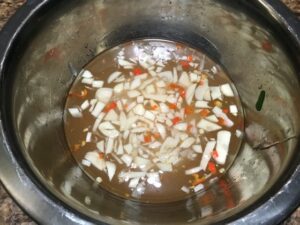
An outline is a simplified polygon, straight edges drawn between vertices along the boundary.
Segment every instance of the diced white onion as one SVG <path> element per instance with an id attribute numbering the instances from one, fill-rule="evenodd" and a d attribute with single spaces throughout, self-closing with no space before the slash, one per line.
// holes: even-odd
<path id="1" fill-rule="evenodd" d="M 188 148 L 192 145 L 194 145 L 192 144 L 196 141 L 195 138 L 191 137 L 190 137 L 186 139 L 181 143 L 180 147 L 183 148 Z"/>
<path id="2" fill-rule="evenodd" d="M 111 74 L 109 76 L 107 80 L 108 83 L 111 83 L 119 77 L 122 73 L 123 72 L 117 71 L 116 71 Z"/>
<path id="3" fill-rule="evenodd" d="M 87 109 L 90 105 L 88 100 L 85 100 L 81 105 L 80 107 L 83 111 Z"/>
<path id="4" fill-rule="evenodd" d="M 222 130 L 217 133 L 217 143 L 216 150 L 218 154 L 216 155 L 218 156 L 213 159 L 219 164 L 224 165 L 226 161 L 228 153 L 231 136 L 231 132 L 230 131 Z"/>
<path id="5" fill-rule="evenodd" d="M 201 119 L 199 123 L 198 122 L 197 127 L 206 131 L 209 132 L 220 130 L 222 127 L 215 123 L 209 121 L 205 119 Z"/>
<path id="6" fill-rule="evenodd" d="M 185 172 L 186 175 L 191 175 L 199 172 L 203 169 L 199 166 L 198 167 L 194 167 L 190 169 L 187 169 Z"/>
<path id="7" fill-rule="evenodd" d="M 100 88 L 103 87 L 104 83 L 103 81 L 98 80 L 94 80 L 92 83 L 92 87 L 96 88 Z"/>
<path id="8" fill-rule="evenodd" d="M 192 102 L 195 92 L 196 86 L 197 88 L 197 84 L 194 84 L 188 87 L 186 92 L 185 99 L 188 105 L 190 105 Z"/>
<path id="9" fill-rule="evenodd" d="M 208 104 L 208 102 L 206 101 L 196 101 L 195 106 L 197 108 L 211 108 Z"/>
<path id="10" fill-rule="evenodd" d="M 68 109 L 69 113 L 73 116 L 71 117 L 77 118 L 81 118 L 83 116 L 81 112 L 78 108 L 70 108 Z"/>
<path id="11" fill-rule="evenodd" d="M 115 174 L 116 170 L 116 165 L 114 163 L 107 161 L 109 162 L 106 162 L 107 173 L 110 181 L 112 180 Z"/>
<path id="12" fill-rule="evenodd" d="M 82 77 L 85 78 L 92 78 L 93 76 L 93 74 L 88 70 L 84 70 L 83 74 L 82 72 Z"/>
<path id="13" fill-rule="evenodd" d="M 216 143 L 216 141 L 209 141 L 206 145 L 206 146 L 204 150 L 203 156 L 202 156 L 200 164 L 200 168 L 204 171 L 206 170 L 208 163 L 211 158 L 211 156 L 212 152 L 215 147 Z"/>
<path id="14" fill-rule="evenodd" d="M 223 84 L 225 85 L 221 85 L 221 90 L 224 95 L 228 97 L 234 97 L 234 94 L 230 85 L 231 84 Z"/>

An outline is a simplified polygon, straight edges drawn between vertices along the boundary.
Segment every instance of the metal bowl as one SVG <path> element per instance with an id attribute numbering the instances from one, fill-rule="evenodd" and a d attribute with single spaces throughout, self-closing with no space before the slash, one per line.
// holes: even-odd
<path id="1" fill-rule="evenodd" d="M 81 224 L 100 223 L 123 224 L 181 224 L 190 223 L 203 224 L 220 223 L 245 224 L 272 224 L 280 222 L 296 207 L 300 199 L 299 183 L 300 179 L 298 138 L 293 138 L 265 150 L 255 150 L 253 146 L 284 140 L 289 137 L 298 136 L 300 127 L 299 111 L 300 107 L 299 65 L 300 59 L 300 24 L 282 4 L 275 0 L 258 0 L 249 2 L 245 0 L 231 1 L 181 0 L 159 1 L 131 0 L 127 1 L 85 0 L 66 1 L 50 0 L 32 0 L 27 2 L 2 31 L 0 38 L 1 119 L 0 124 L 0 179 L 19 204 L 37 221 L 44 224 Z M 64 135 L 63 124 L 63 111 L 67 93 L 76 73 L 99 52 L 123 42 L 138 38 L 163 38 L 187 43 L 201 49 L 224 66 L 236 86 L 244 106 L 246 118 L 246 131 L 243 145 L 233 165 L 224 177 L 214 183 L 210 189 L 187 200 L 163 204 L 145 204 L 122 199 L 94 185 L 93 181 L 82 172 L 70 154 Z M 262 111 L 255 110 L 255 103 L 261 90 L 265 90 L 267 94 Z M 91 205 L 85 202 L 86 195 L 91 198 Z"/>

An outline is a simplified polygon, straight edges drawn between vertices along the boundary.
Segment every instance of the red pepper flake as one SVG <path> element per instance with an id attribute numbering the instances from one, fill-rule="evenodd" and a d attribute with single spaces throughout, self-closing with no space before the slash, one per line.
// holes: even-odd
<path id="1" fill-rule="evenodd" d="M 187 61 L 190 62 L 194 61 L 193 60 L 193 56 L 191 55 L 190 55 L 187 57 Z"/>
<path id="2" fill-rule="evenodd" d="M 110 111 L 111 110 L 115 109 L 117 107 L 117 103 L 115 102 L 110 102 L 112 103 L 108 103 L 104 109 L 103 111 L 106 113 Z"/>
<path id="3" fill-rule="evenodd" d="M 151 134 L 146 134 L 148 135 L 144 135 L 144 142 L 147 143 L 151 142 Z"/>
<path id="4" fill-rule="evenodd" d="M 173 110 L 176 110 L 177 109 L 177 105 L 173 103 L 168 103 L 168 107 Z"/>
<path id="5" fill-rule="evenodd" d="M 104 159 L 105 155 L 104 153 L 99 153 L 99 157 L 100 159 Z"/>
<path id="6" fill-rule="evenodd" d="M 189 67 L 190 66 L 188 61 L 183 60 L 179 62 L 184 69 L 188 69 Z"/>
<path id="7" fill-rule="evenodd" d="M 179 117 L 174 117 L 172 120 L 173 125 L 175 125 L 181 121 L 181 118 Z"/>
<path id="8" fill-rule="evenodd" d="M 218 124 L 222 126 L 225 126 L 226 124 L 224 119 L 222 118 L 218 118 Z"/>
<path id="9" fill-rule="evenodd" d="M 209 162 L 208 164 L 208 168 L 209 170 L 212 174 L 216 174 L 217 172 L 217 170 L 215 164 L 213 162 Z"/>
<path id="10" fill-rule="evenodd" d="M 194 109 L 195 110 L 193 106 L 186 106 L 184 110 L 185 114 L 189 115 L 194 113 Z"/>
<path id="11" fill-rule="evenodd" d="M 208 116 L 210 112 L 208 109 L 204 109 L 200 111 L 200 116 L 203 117 L 203 118 Z"/>
<path id="12" fill-rule="evenodd" d="M 169 86 L 170 89 L 175 90 L 179 92 L 180 96 L 184 98 L 186 93 L 184 87 L 180 86 L 180 85 L 173 83 L 172 82 Z"/>
<path id="13" fill-rule="evenodd" d="M 229 113 L 229 109 L 228 108 L 224 108 L 223 111 L 226 115 L 227 114 Z"/>
<path id="14" fill-rule="evenodd" d="M 157 141 L 160 137 L 160 133 L 156 132 L 154 134 L 153 132 L 153 136 Z"/>
<path id="15" fill-rule="evenodd" d="M 47 51 L 44 57 L 44 61 L 46 62 L 50 60 L 51 59 L 55 59 L 59 58 L 61 53 L 59 49 L 56 47 L 53 48 Z"/>
<path id="16" fill-rule="evenodd" d="M 158 105 L 154 104 L 155 105 L 151 105 L 151 109 L 153 110 L 157 110 L 158 109 Z"/>
<path id="17" fill-rule="evenodd" d="M 273 48 L 271 43 L 269 42 L 271 41 L 265 40 L 261 43 L 262 50 L 263 49 L 267 52 L 272 52 Z"/>
<path id="18" fill-rule="evenodd" d="M 138 76 L 142 74 L 143 72 L 141 68 L 134 68 L 133 70 L 133 74 L 136 76 Z"/>
<path id="19" fill-rule="evenodd" d="M 215 159 L 219 157 L 219 155 L 217 151 L 218 150 L 214 150 L 212 153 L 212 157 Z"/>

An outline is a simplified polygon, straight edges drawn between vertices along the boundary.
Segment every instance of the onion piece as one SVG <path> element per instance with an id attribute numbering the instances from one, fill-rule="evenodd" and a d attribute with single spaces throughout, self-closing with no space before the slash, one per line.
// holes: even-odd
<path id="1" fill-rule="evenodd" d="M 116 71 L 111 74 L 109 76 L 107 80 L 107 83 L 111 83 L 119 77 L 122 73 L 123 72 L 117 71 Z"/>
<path id="2" fill-rule="evenodd" d="M 120 66 L 130 68 L 134 66 L 134 64 L 130 62 L 123 59 L 119 59 L 118 62 L 118 63 Z"/>
<path id="3" fill-rule="evenodd" d="M 237 134 L 235 135 L 239 138 L 243 137 L 243 132 L 237 129 L 235 134 Z"/>
<path id="4" fill-rule="evenodd" d="M 182 73 L 178 81 L 179 84 L 185 87 L 187 87 L 191 84 L 188 74 L 186 72 L 182 72 Z"/>
<path id="5" fill-rule="evenodd" d="M 162 78 L 164 81 L 168 82 L 172 82 L 173 80 L 173 75 L 172 71 L 166 71 L 158 73 L 158 76 Z"/>
<path id="6" fill-rule="evenodd" d="M 228 97 L 234 97 L 234 94 L 230 85 L 231 84 L 223 84 L 225 85 L 221 85 L 221 87 L 220 87 L 223 94 Z"/>
<path id="7" fill-rule="evenodd" d="M 184 186 L 182 186 L 181 189 L 182 191 L 188 194 L 189 192 L 190 194 L 190 189 L 188 187 Z"/>
<path id="8" fill-rule="evenodd" d="M 105 106 L 105 104 L 101 102 L 97 102 L 92 112 L 91 113 L 94 117 L 98 117 L 104 108 Z"/>
<path id="9" fill-rule="evenodd" d="M 212 151 L 214 150 L 216 143 L 216 141 L 209 141 L 206 145 L 205 149 L 204 150 L 203 156 L 202 156 L 200 164 L 200 168 L 204 171 L 206 170 L 209 160 L 210 162 Z"/>
<path id="10" fill-rule="evenodd" d="M 156 82 L 156 86 L 160 88 L 162 88 L 166 87 L 166 83 L 162 80 L 160 80 Z"/>
<path id="11" fill-rule="evenodd" d="M 96 143 L 96 145 L 97 149 L 101 152 L 104 153 L 104 141 L 103 140 Z"/>
<path id="12" fill-rule="evenodd" d="M 90 105 L 88 100 L 85 100 L 81 105 L 80 107 L 82 111 L 86 110 Z"/>
<path id="13" fill-rule="evenodd" d="M 192 145 L 193 145 L 196 140 L 194 139 L 196 138 L 190 137 L 186 139 L 181 143 L 180 147 L 183 148 L 188 148 Z"/>
<path id="14" fill-rule="evenodd" d="M 87 152 L 85 156 L 83 157 L 87 160 L 91 162 L 93 166 L 102 171 L 104 170 L 106 166 L 106 162 L 102 159 L 99 158 L 99 154 L 96 152 Z"/>
<path id="15" fill-rule="evenodd" d="M 70 108 L 68 109 L 69 113 L 73 116 L 71 117 L 77 118 L 81 118 L 83 116 L 81 112 L 78 108 Z"/>
<path id="16" fill-rule="evenodd" d="M 93 76 L 93 74 L 88 70 L 84 70 L 82 74 L 82 77 L 85 78 L 92 78 Z"/>
<path id="17" fill-rule="evenodd" d="M 94 80 L 92 83 L 92 87 L 95 88 L 99 88 L 103 87 L 104 83 L 103 81 L 98 80 Z"/>
<path id="18" fill-rule="evenodd" d="M 106 115 L 104 118 L 104 120 L 109 121 L 117 121 L 119 119 L 119 115 L 114 111 L 116 110 L 110 110 Z"/>
<path id="19" fill-rule="evenodd" d="M 196 153 L 202 153 L 203 151 L 201 145 L 193 145 L 192 148 Z"/>
<path id="20" fill-rule="evenodd" d="M 214 159 L 217 163 L 223 165 L 225 164 L 228 153 L 231 136 L 231 132 L 230 131 L 222 130 L 217 133 L 217 143 L 216 150 L 218 154 L 217 155 Z"/>
<path id="21" fill-rule="evenodd" d="M 215 117 L 222 118 L 224 120 L 225 124 L 225 126 L 230 127 L 232 127 L 234 125 L 233 121 L 229 119 L 227 115 L 223 112 L 221 108 L 217 107 L 214 107 L 212 111 L 213 111 L 213 113 L 217 116 Z"/>
<path id="22" fill-rule="evenodd" d="M 238 110 L 237 106 L 235 105 L 230 105 L 229 107 L 230 113 L 236 116 L 237 116 Z"/>
<path id="23" fill-rule="evenodd" d="M 97 130 L 105 115 L 102 111 L 100 114 L 95 121 L 95 122 L 92 129 L 93 132 L 97 132 L 95 131 Z"/>
<path id="24" fill-rule="evenodd" d="M 156 120 L 155 119 L 155 115 L 150 111 L 146 110 L 143 116 L 147 119 L 148 119 L 152 121 Z"/>
<path id="25" fill-rule="evenodd" d="M 217 87 L 210 87 L 211 93 L 211 98 L 214 100 L 218 99 L 221 100 L 223 99 L 222 96 L 221 90 L 219 86 L 215 86 Z"/>
<path id="26" fill-rule="evenodd" d="M 172 164 L 168 163 L 158 163 L 156 164 L 161 171 L 166 172 L 172 172 L 173 171 Z"/>
<path id="27" fill-rule="evenodd" d="M 135 98 L 141 95 L 141 93 L 140 92 L 136 90 L 131 90 L 133 91 L 128 91 L 127 94 L 129 98 Z"/>
<path id="28" fill-rule="evenodd" d="M 202 101 L 204 99 L 204 95 L 205 95 L 207 91 L 209 91 L 208 81 L 206 78 L 204 81 L 203 79 L 203 84 L 198 86 L 195 91 L 195 98 L 200 101 Z"/>
<path id="29" fill-rule="evenodd" d="M 205 119 L 211 122 L 217 123 L 218 122 L 218 118 L 214 115 L 209 115 L 211 116 L 207 116 Z"/>
<path id="30" fill-rule="evenodd" d="M 130 144 L 127 144 L 123 146 L 126 152 L 129 154 L 132 152 L 133 148 L 132 144 L 128 143 Z"/>
<path id="31" fill-rule="evenodd" d="M 199 123 L 198 122 L 197 127 L 204 130 L 208 132 L 211 132 L 216 131 L 221 129 L 222 127 L 215 123 L 209 121 L 205 119 L 201 119 Z"/>
<path id="32" fill-rule="evenodd" d="M 211 108 L 208 104 L 208 102 L 206 101 L 196 101 L 195 103 L 195 107 L 198 108 Z"/>
<path id="33" fill-rule="evenodd" d="M 216 66 L 213 66 L 211 69 L 211 71 L 214 75 L 217 74 L 218 71 Z"/>
<path id="34" fill-rule="evenodd" d="M 113 89 L 109 88 L 99 88 L 96 92 L 95 96 L 98 100 L 99 101 L 104 102 L 102 103 L 106 103 L 109 102 L 113 94 Z"/>
<path id="35" fill-rule="evenodd" d="M 148 179 L 147 177 L 147 183 L 148 183 L 156 187 L 156 188 L 160 188 L 162 185 L 160 180 L 159 173 L 148 173 L 147 175 Z"/>
<path id="36" fill-rule="evenodd" d="M 203 169 L 199 166 L 197 167 L 196 167 L 189 169 L 185 170 L 185 174 L 187 175 L 191 175 L 199 172 Z"/>
<path id="37" fill-rule="evenodd" d="M 133 160 L 131 156 L 127 154 L 125 154 L 121 157 L 121 161 L 122 159 L 123 161 L 126 165 L 128 167 L 131 165 L 132 161 Z"/>
<path id="38" fill-rule="evenodd" d="M 152 94 L 156 93 L 156 91 L 154 85 L 151 84 L 147 86 L 145 90 L 146 93 L 148 94 Z"/>
<path id="39" fill-rule="evenodd" d="M 150 94 L 146 94 L 145 92 L 144 97 L 147 99 L 151 99 L 155 101 L 162 102 L 166 102 L 167 96 L 168 95 L 164 95 Z"/>
<path id="40" fill-rule="evenodd" d="M 107 161 L 109 162 L 106 162 L 107 173 L 110 181 L 112 180 L 115 174 L 116 170 L 116 165 L 114 163 Z"/>
<path id="41" fill-rule="evenodd" d="M 188 126 L 188 124 L 184 122 L 180 122 L 182 123 L 179 123 L 175 125 L 174 124 L 174 128 L 180 131 L 186 131 Z"/>
<path id="42" fill-rule="evenodd" d="M 140 178 L 133 178 L 135 179 L 131 179 L 128 186 L 130 187 L 128 188 L 136 188 L 139 183 Z"/>
<path id="43" fill-rule="evenodd" d="M 90 167 L 91 166 L 91 162 L 87 160 L 83 159 L 81 162 L 81 164 L 87 167 Z"/>
<path id="44" fill-rule="evenodd" d="M 170 112 L 169 111 L 169 110 L 168 106 L 164 103 L 159 103 L 160 108 L 161 112 L 166 113 Z"/>
<path id="45" fill-rule="evenodd" d="M 157 141 L 150 143 L 148 147 L 152 149 L 155 149 L 160 147 L 161 145 L 161 143 Z"/>
<path id="46" fill-rule="evenodd" d="M 146 174 L 146 172 L 123 172 L 119 173 L 119 178 L 126 180 L 127 180 L 134 178 L 140 178 L 145 176 Z"/>
<path id="47" fill-rule="evenodd" d="M 156 123 L 156 127 L 159 133 L 163 140 L 164 139 L 166 138 L 166 130 L 165 126 L 159 123 Z"/>
<path id="48" fill-rule="evenodd" d="M 145 109 L 143 105 L 142 104 L 138 104 L 134 107 L 133 111 L 134 113 L 140 116 L 143 116 L 145 113 Z"/>
<path id="49" fill-rule="evenodd" d="M 105 152 L 106 154 L 110 154 L 113 150 L 114 143 L 114 139 L 112 138 L 108 138 L 106 144 L 106 148 Z"/>
<path id="50" fill-rule="evenodd" d="M 94 80 L 93 78 L 83 78 L 81 82 L 81 83 L 89 85 L 92 85 Z"/>
<path id="51" fill-rule="evenodd" d="M 141 80 L 138 78 L 135 79 L 131 82 L 130 89 L 133 90 L 137 88 L 141 85 Z"/>
<path id="52" fill-rule="evenodd" d="M 119 94 L 120 93 L 124 90 L 124 83 L 118 83 L 120 84 L 115 85 L 114 89 L 113 89 L 115 93 Z"/>
<path id="53" fill-rule="evenodd" d="M 190 78 L 191 82 L 199 82 L 199 78 L 198 74 L 192 72 L 191 74 L 190 72 Z"/>
<path id="54" fill-rule="evenodd" d="M 189 86 L 186 91 L 185 99 L 188 105 L 190 105 L 192 102 L 195 92 L 195 90 L 197 86 L 197 84 L 192 84 L 194 85 Z"/>
<path id="55" fill-rule="evenodd" d="M 92 138 L 92 133 L 91 132 L 87 132 L 86 139 L 85 141 L 88 143 L 91 142 Z"/>
<path id="56" fill-rule="evenodd" d="M 204 190 L 204 185 L 203 184 L 199 184 L 194 187 L 194 192 L 197 192 L 201 190 Z"/>

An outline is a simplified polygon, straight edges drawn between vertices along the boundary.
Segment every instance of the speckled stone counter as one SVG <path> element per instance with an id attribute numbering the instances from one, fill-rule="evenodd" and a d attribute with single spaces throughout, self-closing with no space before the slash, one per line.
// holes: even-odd
<path id="1" fill-rule="evenodd" d="M 36 223 L 31 220 L 16 204 L 9 196 L 0 183 L 0 225 L 36 225 Z M 24 0 L 0 0 L 0 30 L 9 18 L 16 10 L 19 7 L 26 1 Z M 283 225 L 300 225 L 300 207 L 282 224 Z M 300 17 L 300 0 L 282 0 L 289 7 Z"/>

